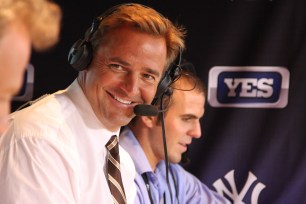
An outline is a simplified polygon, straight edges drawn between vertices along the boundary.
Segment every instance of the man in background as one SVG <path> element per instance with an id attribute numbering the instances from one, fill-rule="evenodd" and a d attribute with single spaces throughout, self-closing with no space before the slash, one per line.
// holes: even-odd
<path id="1" fill-rule="evenodd" d="M 137 188 L 137 196 L 136 203 L 179 203 L 183 204 L 188 203 L 203 203 L 207 204 L 218 203 L 229 203 L 225 198 L 210 189 L 195 177 L 183 169 L 178 163 L 182 160 L 182 156 L 187 150 L 193 139 L 197 139 L 201 137 L 200 118 L 204 116 L 205 94 L 205 89 L 201 81 L 192 71 L 185 69 L 185 67 L 190 68 L 194 67 L 189 63 L 181 65 L 182 72 L 171 86 L 171 92 L 173 92 L 171 97 L 165 96 L 161 101 L 165 116 L 164 121 L 168 156 L 165 156 L 164 142 L 162 132 L 162 117 L 161 112 L 158 117 L 152 116 L 136 116 L 120 135 L 120 143 L 130 154 L 135 164 L 137 174 L 135 180 Z M 165 159 L 169 159 L 169 165 L 167 166 Z"/>
<path id="2" fill-rule="evenodd" d="M 26 68 L 30 58 L 31 48 L 33 46 L 35 50 L 40 51 L 44 50 L 55 44 L 58 41 L 60 29 L 61 13 L 59 6 L 52 2 L 47 0 L 0 0 L 0 135 L 7 127 L 7 118 L 10 111 L 11 98 L 18 93 L 23 79 L 25 68 Z"/>

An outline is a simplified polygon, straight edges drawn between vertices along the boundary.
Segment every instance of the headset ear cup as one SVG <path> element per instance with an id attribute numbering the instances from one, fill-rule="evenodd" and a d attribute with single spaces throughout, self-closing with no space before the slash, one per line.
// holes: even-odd
<path id="1" fill-rule="evenodd" d="M 157 87 L 157 90 L 151 105 L 156 105 L 157 103 L 161 98 L 164 94 L 170 96 L 173 92 L 172 88 L 170 87 L 173 82 L 177 76 L 178 74 L 179 76 L 181 67 L 176 64 L 178 63 L 173 63 L 175 64 L 171 64 L 170 66 L 164 74 Z"/>
<path id="2" fill-rule="evenodd" d="M 76 41 L 71 48 L 68 55 L 68 61 L 71 66 L 78 71 L 82 71 L 83 70 L 89 65 L 92 59 L 92 47 L 90 43 L 83 40 L 84 39 L 79 39 L 81 40 Z"/>
<path id="3" fill-rule="evenodd" d="M 151 104 L 154 105 L 156 105 L 159 100 L 164 93 L 166 92 L 169 87 L 171 83 L 171 78 L 167 72 L 166 72 L 162 79 L 160 81 L 157 87 L 157 90 L 154 98 Z"/>

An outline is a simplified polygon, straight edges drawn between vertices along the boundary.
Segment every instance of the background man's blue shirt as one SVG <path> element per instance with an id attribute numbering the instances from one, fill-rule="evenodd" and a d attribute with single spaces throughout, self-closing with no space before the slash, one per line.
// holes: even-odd
<path id="1" fill-rule="evenodd" d="M 120 136 L 120 145 L 129 153 L 133 160 L 136 168 L 136 174 L 135 181 L 137 188 L 137 195 L 135 203 L 150 203 L 149 194 L 142 176 L 145 172 L 147 176 L 150 187 L 150 192 L 154 204 L 164 203 L 171 203 L 171 199 L 170 192 L 167 185 L 166 178 L 166 170 L 164 161 L 159 162 L 154 173 L 141 146 L 129 128 L 125 127 Z M 229 203 L 225 198 L 210 189 L 194 176 L 185 170 L 178 164 L 169 164 L 169 171 L 173 172 L 169 176 L 173 203 L 178 204 L 183 204 L 188 203 L 193 204 L 200 203 L 198 204 Z M 166 202 L 164 200 L 165 197 Z"/>

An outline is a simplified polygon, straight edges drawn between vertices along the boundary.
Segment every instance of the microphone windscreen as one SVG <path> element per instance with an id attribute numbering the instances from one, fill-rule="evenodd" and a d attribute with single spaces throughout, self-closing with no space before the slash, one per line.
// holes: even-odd
<path id="1" fill-rule="evenodd" d="M 134 113 L 138 116 L 157 116 L 159 112 L 157 108 L 154 106 L 146 104 L 139 104 L 141 105 L 136 105 L 134 108 Z"/>

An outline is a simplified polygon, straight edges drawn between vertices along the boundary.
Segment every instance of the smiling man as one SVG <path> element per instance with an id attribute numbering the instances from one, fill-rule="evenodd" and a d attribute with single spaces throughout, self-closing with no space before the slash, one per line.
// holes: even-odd
<path id="1" fill-rule="evenodd" d="M 183 169 L 178 163 L 182 160 L 182 156 L 187 150 L 193 139 L 197 139 L 201 137 L 200 119 L 204 116 L 205 94 L 205 89 L 200 79 L 191 72 L 183 70 L 182 74 L 171 86 L 173 93 L 171 98 L 165 97 L 163 101 L 164 108 L 166 108 L 164 121 L 165 127 L 168 157 L 169 162 L 168 169 L 168 182 L 166 172 L 164 148 L 164 143 L 162 133 L 162 127 L 161 114 L 157 117 L 149 116 L 138 116 L 132 120 L 130 124 L 123 131 L 120 136 L 120 143 L 130 154 L 135 164 L 137 174 L 135 180 L 137 188 L 137 194 L 136 203 L 173 203 L 171 204 L 199 203 L 212 204 L 229 203 L 225 198 L 210 189 L 195 177 Z M 190 63 L 186 63 L 181 67 L 190 67 Z"/>
<path id="2" fill-rule="evenodd" d="M 154 37 L 146 33 L 142 33 L 134 29 L 129 29 L 127 25 L 115 29 L 110 33 L 105 34 L 101 43 L 101 47 L 96 51 L 96 56 L 87 71 L 82 71 L 78 77 L 78 81 L 84 93 L 88 99 L 97 117 L 109 130 L 116 131 L 121 126 L 128 123 L 134 115 L 133 109 L 135 105 L 139 104 L 150 103 L 155 93 L 157 84 L 161 77 L 166 63 L 167 53 L 166 40 L 162 37 Z"/>
<path id="3" fill-rule="evenodd" d="M 124 4 L 112 8 L 96 19 L 86 33 L 83 39 L 78 40 L 72 47 L 68 59 L 70 64 L 80 72 L 77 78 L 66 90 L 59 91 L 39 101 L 27 108 L 11 114 L 9 130 L 0 139 L 0 192 L 2 203 L 78 203 L 82 204 L 91 203 L 134 203 L 136 192 L 134 182 L 135 170 L 132 160 L 126 151 L 120 147 L 115 153 L 119 151 L 120 161 L 110 157 L 112 147 L 116 145 L 120 127 L 128 124 L 134 116 L 133 108 L 138 104 L 151 103 L 155 94 L 159 82 L 165 70 L 184 47 L 184 30 L 175 26 L 167 19 L 151 8 L 136 4 Z M 114 192 L 112 184 L 116 183 L 108 170 L 112 164 L 108 162 L 108 157 L 121 171 L 122 185 L 115 186 L 121 195 L 120 199 Z"/>

